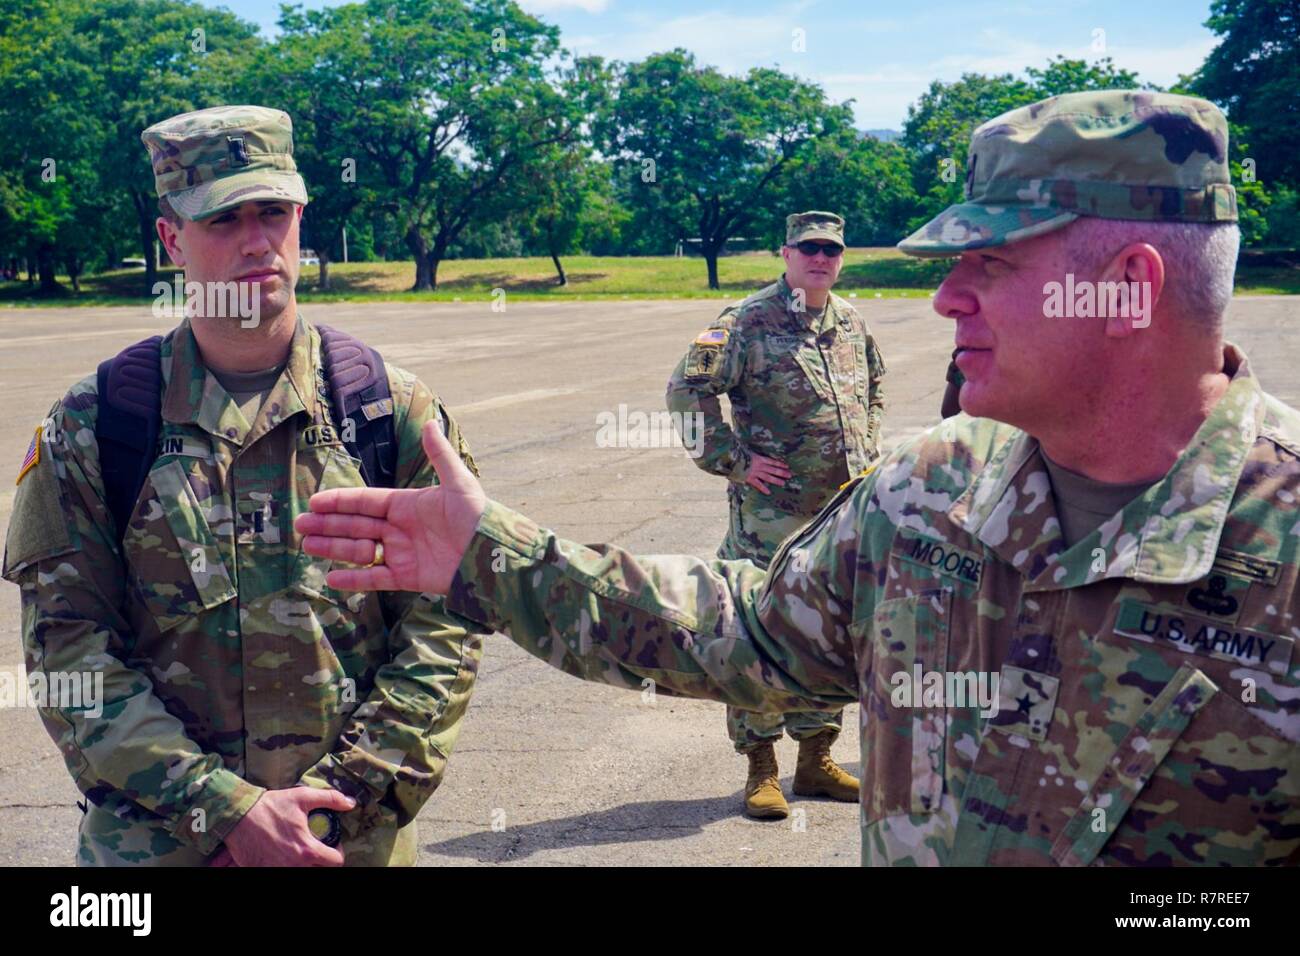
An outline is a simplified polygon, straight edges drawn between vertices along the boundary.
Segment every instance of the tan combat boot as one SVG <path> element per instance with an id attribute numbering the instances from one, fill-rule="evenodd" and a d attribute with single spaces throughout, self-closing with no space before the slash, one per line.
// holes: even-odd
<path id="1" fill-rule="evenodd" d="M 857 802 L 860 798 L 859 781 L 835 763 L 830 754 L 831 745 L 837 735 L 832 732 L 823 732 L 800 742 L 793 792 L 801 796 L 824 796 L 838 801 Z"/>
<path id="2" fill-rule="evenodd" d="M 773 745 L 769 742 L 748 754 L 749 766 L 744 803 L 746 815 L 758 819 L 780 819 L 788 816 L 789 808 L 781 789 L 777 764 Z"/>

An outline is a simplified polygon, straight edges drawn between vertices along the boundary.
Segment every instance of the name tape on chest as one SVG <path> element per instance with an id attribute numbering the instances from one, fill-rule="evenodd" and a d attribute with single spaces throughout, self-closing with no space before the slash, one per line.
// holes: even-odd
<path id="1" fill-rule="evenodd" d="M 189 436 L 165 436 L 159 440 L 157 447 L 157 457 L 173 456 L 198 458 L 209 462 L 213 460 L 212 451 L 207 443 Z"/>
<path id="2" fill-rule="evenodd" d="M 899 535 L 892 549 L 892 554 L 906 561 L 920 565 L 934 572 L 974 585 L 980 584 L 984 563 L 982 556 L 976 553 L 937 539 Z"/>
<path id="3" fill-rule="evenodd" d="M 801 336 L 793 335 L 774 334 L 767 336 L 763 339 L 763 345 L 769 352 L 779 352 L 791 350 L 801 347 L 807 342 L 811 345 L 812 341 Z"/>
<path id="4" fill-rule="evenodd" d="M 1178 650 L 1282 674 L 1288 674 L 1295 640 L 1289 636 L 1227 626 L 1222 622 L 1156 606 L 1125 598 L 1121 603 L 1114 629 L 1115 633 L 1136 640 L 1174 648 Z"/>

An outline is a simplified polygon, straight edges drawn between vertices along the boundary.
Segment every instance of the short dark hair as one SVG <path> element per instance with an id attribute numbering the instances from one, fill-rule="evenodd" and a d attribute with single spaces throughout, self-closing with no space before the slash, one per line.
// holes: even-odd
<path id="1" fill-rule="evenodd" d="M 178 229 L 183 228 L 183 220 L 165 197 L 159 197 L 157 204 L 160 216 L 166 220 Z"/>

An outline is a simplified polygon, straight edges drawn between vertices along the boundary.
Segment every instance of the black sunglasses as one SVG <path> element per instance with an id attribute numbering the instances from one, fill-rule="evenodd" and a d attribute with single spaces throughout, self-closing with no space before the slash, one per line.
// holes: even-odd
<path id="1" fill-rule="evenodd" d="M 800 241 L 796 246 L 800 252 L 807 256 L 811 257 L 816 255 L 820 252 L 824 254 L 827 258 L 834 258 L 839 256 L 843 251 L 843 247 L 837 244 L 831 243 L 821 243 L 813 241 Z"/>

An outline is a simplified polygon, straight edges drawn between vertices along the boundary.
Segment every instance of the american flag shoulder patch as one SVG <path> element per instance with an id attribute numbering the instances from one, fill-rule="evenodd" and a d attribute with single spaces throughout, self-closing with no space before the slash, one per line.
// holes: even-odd
<path id="1" fill-rule="evenodd" d="M 725 329 L 714 328 L 703 331 L 695 340 L 693 344 L 700 345 L 725 345 L 729 336 L 729 330 Z"/>
<path id="2" fill-rule="evenodd" d="M 37 426 L 33 437 L 19 470 L 15 484 L 20 483 L 27 473 L 33 469 L 40 461 L 40 450 L 42 430 L 41 426 Z"/>

